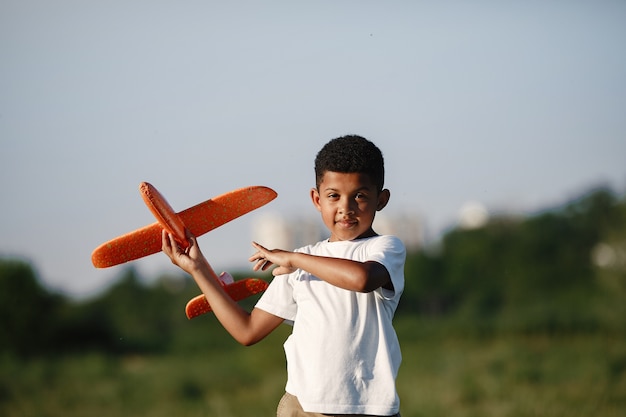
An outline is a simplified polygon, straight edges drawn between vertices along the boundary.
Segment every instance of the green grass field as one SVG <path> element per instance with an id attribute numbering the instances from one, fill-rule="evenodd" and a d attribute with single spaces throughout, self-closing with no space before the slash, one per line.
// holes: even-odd
<path id="1" fill-rule="evenodd" d="M 445 326 L 403 318 L 396 325 L 402 343 L 404 359 L 398 381 L 403 417 L 519 417 L 626 416 L 626 336 L 609 335 L 519 336 L 466 337 L 445 330 Z M 0 416 L 9 417 L 139 416 L 150 417 L 221 416 L 273 416 L 284 386 L 286 375 L 282 344 L 289 330 L 286 326 L 256 346 L 245 348 L 225 339 L 221 331 L 211 326 L 206 330 L 217 334 L 198 336 L 198 344 L 192 348 L 178 349 L 179 353 L 149 356 L 109 356 L 99 353 L 84 353 L 66 357 L 24 360 L 6 356 L 0 358 Z M 207 342 L 211 336 L 222 341 L 214 345 Z"/>

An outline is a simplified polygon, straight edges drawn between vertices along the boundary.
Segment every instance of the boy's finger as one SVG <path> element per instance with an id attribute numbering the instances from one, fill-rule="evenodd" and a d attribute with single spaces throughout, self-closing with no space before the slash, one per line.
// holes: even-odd
<path id="1" fill-rule="evenodd" d="M 180 247 L 173 234 L 172 233 L 168 233 L 169 243 L 169 245 L 173 254 L 178 255 L 182 254 Z"/>
<path id="2" fill-rule="evenodd" d="M 260 251 L 267 251 L 267 249 L 265 247 L 254 241 L 252 242 L 252 246 L 253 246 Z"/>
<path id="3" fill-rule="evenodd" d="M 162 230 L 162 250 L 167 253 L 170 249 L 171 243 L 170 245 L 169 237 L 166 231 L 164 230 Z"/>
<path id="4" fill-rule="evenodd" d="M 195 244 L 195 237 L 188 228 L 185 228 L 185 235 L 190 247 Z"/>

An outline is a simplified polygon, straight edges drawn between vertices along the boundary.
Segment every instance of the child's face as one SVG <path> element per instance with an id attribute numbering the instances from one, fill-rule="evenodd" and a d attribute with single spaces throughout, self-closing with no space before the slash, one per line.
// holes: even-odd
<path id="1" fill-rule="evenodd" d="M 359 173 L 343 173 L 328 171 L 324 175 L 319 187 L 311 190 L 311 197 L 314 204 L 322 216 L 322 220 L 331 233 L 330 241 L 338 241 L 351 240 L 375 235 L 372 226 L 376 211 L 380 210 L 387 204 L 390 194 L 388 190 L 378 191 L 376 186 L 370 179 L 368 175 Z"/>

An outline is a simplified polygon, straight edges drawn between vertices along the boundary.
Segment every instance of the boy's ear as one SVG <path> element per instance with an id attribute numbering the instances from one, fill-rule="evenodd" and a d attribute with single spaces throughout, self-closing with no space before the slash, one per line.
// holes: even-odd
<path id="1" fill-rule="evenodd" d="M 388 203 L 390 198 L 390 192 L 388 189 L 384 189 L 379 193 L 378 198 L 377 212 L 383 209 Z"/>
<path id="2" fill-rule="evenodd" d="M 314 205 L 318 211 L 321 211 L 320 200 L 320 196 L 318 191 L 317 188 L 312 188 L 310 191 L 310 196 L 312 201 Z"/>

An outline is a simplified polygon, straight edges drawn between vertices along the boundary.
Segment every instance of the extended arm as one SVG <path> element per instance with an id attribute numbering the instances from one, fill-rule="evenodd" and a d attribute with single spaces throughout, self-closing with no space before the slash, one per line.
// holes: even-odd
<path id="1" fill-rule="evenodd" d="M 258 250 L 249 260 L 255 263 L 253 270 L 265 270 L 274 265 L 278 265 L 272 274 L 277 275 L 290 272 L 296 269 L 302 269 L 331 284 L 344 289 L 360 292 L 371 292 L 381 287 L 393 290 L 393 286 L 388 271 L 382 264 L 372 261 L 362 262 L 339 258 L 317 256 L 298 252 L 291 252 L 277 249 L 269 250 L 253 241 L 253 246 Z"/>
<path id="2" fill-rule="evenodd" d="M 251 313 L 247 312 L 228 296 L 217 279 L 216 275 L 198 247 L 195 237 L 188 235 L 190 247 L 183 251 L 177 243 L 172 235 L 164 231 L 162 238 L 162 250 L 170 258 L 172 262 L 191 275 L 205 296 L 217 318 L 225 329 L 240 343 L 247 346 L 251 345 L 261 340 L 282 323 L 283 319 L 256 308 Z"/>

